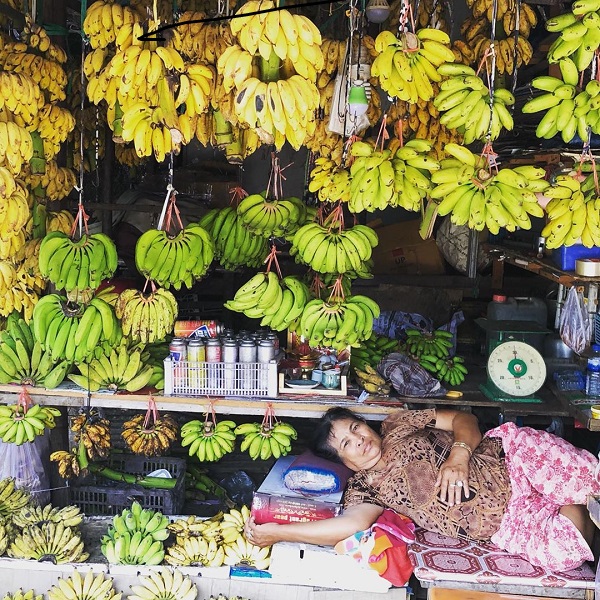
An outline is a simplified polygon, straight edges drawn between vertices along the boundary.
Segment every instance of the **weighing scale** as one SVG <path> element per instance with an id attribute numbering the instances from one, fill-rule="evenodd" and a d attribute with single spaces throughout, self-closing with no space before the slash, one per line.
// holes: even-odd
<path id="1" fill-rule="evenodd" d="M 543 403 L 542 399 L 535 395 L 545 382 L 546 376 L 546 366 L 543 356 L 534 346 L 527 342 L 527 337 L 543 343 L 543 336 L 550 332 L 533 322 L 517 321 L 498 321 L 483 319 L 477 319 L 478 324 L 488 332 L 487 343 L 488 358 L 486 367 L 488 380 L 479 389 L 489 398 L 495 401 L 534 403 Z"/>

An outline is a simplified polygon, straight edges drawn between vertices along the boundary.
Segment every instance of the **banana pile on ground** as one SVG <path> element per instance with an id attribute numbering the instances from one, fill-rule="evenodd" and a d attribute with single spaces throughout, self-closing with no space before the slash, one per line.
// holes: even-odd
<path id="1" fill-rule="evenodd" d="M 599 8 L 598 4 L 589 0 L 577 0 L 570 6 L 572 11 L 549 18 L 546 22 L 546 29 L 550 32 L 559 34 L 548 49 L 547 56 L 549 64 L 554 64 L 566 57 L 571 57 L 579 73 L 589 67 L 600 45 L 600 16 L 598 12 Z"/>
<path id="2" fill-rule="evenodd" d="M 55 426 L 55 418 L 60 416 L 60 410 L 50 407 L 43 407 L 37 403 L 31 406 L 26 410 L 19 404 L 14 405 L 4 405 L 0 406 L 0 438 L 5 443 L 13 443 L 16 445 L 20 445 L 26 442 L 33 442 L 37 436 L 44 434 L 46 429 L 53 429 Z"/>
<path id="3" fill-rule="evenodd" d="M 454 61 L 454 55 L 450 47 L 450 36 L 440 29 L 424 28 L 415 32 L 401 32 L 398 37 L 388 30 L 383 30 L 375 40 L 375 49 L 379 54 L 371 66 L 371 76 L 378 78 L 380 87 L 389 95 L 411 103 L 416 103 L 418 99 L 429 100 L 434 96 L 433 83 L 440 81 L 441 77 L 436 70 L 442 63 Z"/>
<path id="4" fill-rule="evenodd" d="M 179 426 L 171 415 L 167 414 L 157 415 L 155 418 L 148 421 L 146 414 L 139 414 L 124 422 L 121 435 L 132 452 L 146 456 L 162 456 L 168 451 L 172 443 L 177 439 L 179 431 Z"/>
<path id="5" fill-rule="evenodd" d="M 243 452 L 247 451 L 252 460 L 260 459 L 267 460 L 272 457 L 276 458 L 287 455 L 291 449 L 292 440 L 297 440 L 297 433 L 294 427 L 287 423 L 280 421 L 276 421 L 272 423 L 247 423 L 239 425 L 235 428 L 236 435 L 244 436 L 239 448 Z"/>
<path id="6" fill-rule="evenodd" d="M 468 371 L 464 364 L 464 358 L 457 356 L 441 358 L 434 355 L 422 354 L 418 360 L 419 364 L 434 375 L 440 382 L 447 383 L 453 386 L 458 386 L 463 382 Z"/>
<path id="7" fill-rule="evenodd" d="M 162 569 L 159 571 L 150 571 L 148 575 L 138 575 L 139 585 L 131 585 L 132 594 L 128 595 L 128 600 L 196 600 L 198 593 L 198 588 L 188 575 L 185 575 L 177 569 Z"/>
<path id="8" fill-rule="evenodd" d="M 69 577 L 60 577 L 57 582 L 48 592 L 48 600 L 121 600 L 122 594 L 117 592 L 113 586 L 113 578 L 107 575 L 103 572 L 95 573 L 91 568 L 83 578 L 77 569 L 72 569 Z"/>
<path id="9" fill-rule="evenodd" d="M 291 13 L 284 8 L 266 13 L 262 11 L 276 6 L 271 0 L 249 0 L 236 13 L 230 24 L 231 32 L 236 38 L 237 43 L 222 54 L 216 66 L 223 79 L 223 85 L 235 90 L 234 111 L 241 125 L 256 129 L 259 136 L 264 143 L 274 143 L 278 151 L 287 140 L 295 150 L 299 149 L 315 130 L 315 111 L 319 105 L 319 93 L 315 84 L 318 72 L 325 66 L 321 46 L 321 34 L 312 21 L 303 15 Z M 253 61 L 258 63 L 260 77 L 254 76 Z M 255 11 L 259 13 L 246 17 L 242 15 Z"/>
<path id="10" fill-rule="evenodd" d="M 504 12 L 503 16 L 498 15 L 494 44 L 495 54 L 495 69 L 500 74 L 512 74 L 516 68 L 529 64 L 533 54 L 533 48 L 528 39 L 531 31 L 537 24 L 538 19 L 534 9 L 523 1 L 520 5 L 519 13 L 518 36 L 513 35 L 516 23 L 516 11 L 514 7 Z M 458 49 L 463 60 L 456 60 L 465 64 L 479 63 L 488 54 L 491 44 L 491 13 L 487 16 L 486 12 L 490 10 L 491 5 L 486 5 L 482 12 L 481 7 L 473 6 L 473 16 L 466 19 L 461 26 L 460 32 L 464 39 L 455 41 L 452 49 Z M 499 25 L 502 21 L 502 29 L 506 36 L 499 39 Z M 485 0 L 478 0 L 477 4 L 485 4 Z"/>
<path id="11" fill-rule="evenodd" d="M 268 248 L 266 239 L 253 233 L 243 225 L 235 207 L 213 208 L 205 214 L 199 221 L 199 225 L 208 231 L 214 241 L 215 248 L 214 257 L 225 270 L 233 270 L 244 266 L 257 268 L 262 265 L 268 254 Z"/>
<path id="12" fill-rule="evenodd" d="M 474 154 L 466 147 L 455 144 L 446 144 L 445 151 L 453 158 L 441 160 L 442 169 L 432 174 L 432 180 L 436 185 L 431 192 L 431 198 L 439 202 L 437 214 L 441 216 L 450 214 L 452 223 L 458 225 L 466 225 L 471 229 L 481 231 L 486 227 L 494 236 L 502 227 L 512 232 L 518 227 L 525 229 L 531 229 L 531 221 L 529 216 L 542 217 L 544 212 L 537 199 L 536 192 L 543 192 L 550 185 L 545 179 L 545 169 L 527 165 L 501 169 L 497 171 L 490 169 L 485 158 Z"/>
<path id="13" fill-rule="evenodd" d="M 153 565 L 158 565 L 162 563 L 165 555 L 164 542 L 169 536 L 169 519 L 160 512 L 147 508 L 143 508 L 139 502 L 133 501 L 130 509 L 123 509 L 122 513 L 114 516 L 106 534 L 101 538 L 101 551 L 110 564 Z"/>
<path id="14" fill-rule="evenodd" d="M 129 288 L 122 291 L 115 305 L 115 312 L 121 322 L 123 335 L 128 336 L 134 341 L 146 344 L 162 341 L 172 332 L 178 312 L 178 304 L 173 294 L 169 291 L 162 288 L 146 293 L 133 288 Z"/>
<path id="15" fill-rule="evenodd" d="M 463 134 L 464 143 L 468 145 L 475 141 L 484 141 L 489 134 L 491 140 L 496 140 L 504 128 L 509 131 L 513 129 L 514 123 L 509 107 L 513 105 L 515 101 L 513 94 L 508 90 L 500 87 L 494 89 L 492 93 L 472 67 L 465 65 L 452 63 L 443 63 L 438 68 L 438 73 L 445 78 L 439 84 L 440 92 L 433 100 L 433 105 L 443 114 L 440 118 L 440 123 Z"/>
<path id="16" fill-rule="evenodd" d="M 600 244 L 600 195 L 596 187 L 595 176 L 592 172 L 583 183 L 575 176 L 570 174 L 555 176 L 553 185 L 544 191 L 544 196 L 551 198 L 545 208 L 548 221 L 541 233 L 546 239 L 546 246 L 550 249 L 581 243 L 588 247 L 592 247 Z"/>
<path id="17" fill-rule="evenodd" d="M 317 194 L 318 199 L 322 202 L 349 202 L 351 196 L 350 189 L 350 171 L 340 167 L 339 163 L 332 159 L 326 156 L 320 156 L 315 159 L 315 164 L 310 173 L 309 192 Z"/>
<path id="18" fill-rule="evenodd" d="M 131 392 L 137 391 L 147 386 L 154 375 L 154 367 L 146 362 L 149 358 L 148 353 L 138 347 L 131 347 L 124 338 L 120 344 L 111 350 L 109 354 L 100 353 L 99 357 L 90 359 L 86 362 L 81 362 L 76 365 L 80 373 L 69 373 L 68 378 L 81 387 L 90 391 L 98 391 L 99 389 L 124 390 Z"/>
<path id="19" fill-rule="evenodd" d="M 350 186 L 351 196 L 347 208 L 354 213 L 365 211 L 383 210 L 387 207 L 401 207 L 410 211 L 419 211 L 424 200 L 432 186 L 430 173 L 439 169 L 439 162 L 429 155 L 434 142 L 428 140 L 411 139 L 394 153 L 389 149 L 379 150 L 369 143 L 361 141 L 354 142 L 350 148 L 350 153 L 355 158 L 350 168 L 351 181 Z"/>
<path id="20" fill-rule="evenodd" d="M 17 525 L 18 530 L 7 551 L 7 555 L 12 558 L 42 561 L 51 561 L 56 564 L 79 562 L 85 562 L 89 557 L 89 553 L 85 551 L 82 535 L 78 528 L 83 518 L 78 507 L 70 506 L 55 510 L 50 504 L 40 509 L 36 509 L 32 507 L 24 508 L 18 514 L 17 520 L 24 525 Z"/>
<path id="21" fill-rule="evenodd" d="M 310 295 L 307 286 L 295 276 L 287 276 L 281 279 L 272 271 L 257 273 L 236 291 L 234 298 L 224 303 L 225 308 L 245 314 L 249 318 L 260 318 L 263 326 L 267 325 L 275 331 L 282 331 L 286 329 L 300 317 L 306 305 Z"/>
<path id="22" fill-rule="evenodd" d="M 115 243 L 104 233 L 84 234 L 78 240 L 74 240 L 68 235 L 60 231 L 54 231 L 46 235 L 42 241 L 39 253 L 39 269 L 42 275 L 50 280 L 55 286 L 57 290 L 65 290 L 72 301 L 78 302 L 82 300 L 82 295 L 98 288 L 103 281 L 112 277 L 117 269 L 118 258 Z"/>
<path id="23" fill-rule="evenodd" d="M 378 243 L 378 235 L 373 229 L 365 225 L 358 224 L 346 229 L 340 221 L 324 225 L 314 222 L 303 226 L 296 233 L 293 239 L 289 254 L 296 256 L 296 260 L 309 266 L 315 271 L 321 273 L 334 273 L 341 274 L 350 271 L 360 272 L 365 270 L 364 264 L 371 259 L 373 249 Z"/>
<path id="24" fill-rule="evenodd" d="M 372 333 L 374 319 L 379 317 L 380 309 L 376 302 L 364 295 L 352 295 L 342 299 L 325 300 L 319 299 L 314 299 L 307 303 L 300 319 L 296 332 L 305 337 L 310 347 L 329 347 L 340 350 L 368 339 Z"/>
<path id="25" fill-rule="evenodd" d="M 70 428 L 74 435 L 74 441 L 75 445 L 83 444 L 86 450 L 88 460 L 95 460 L 107 458 L 111 449 L 110 426 L 110 422 L 106 419 L 101 417 L 96 409 L 91 409 L 70 418 Z"/>
<path id="26" fill-rule="evenodd" d="M 33 311 L 32 327 L 35 340 L 39 342 L 43 350 L 50 352 L 54 361 L 66 360 L 70 364 L 74 362 L 79 364 L 104 351 L 109 351 L 119 344 L 122 338 L 122 333 L 113 307 L 98 296 L 93 297 L 87 305 L 70 304 L 66 297 L 56 294 L 49 294 L 40 298 Z"/>
<path id="27" fill-rule="evenodd" d="M 566 143 L 570 142 L 577 133 L 585 142 L 588 138 L 589 132 L 588 127 L 595 133 L 600 130 L 600 113 L 598 109 L 600 105 L 600 82 L 593 79 L 588 82 L 583 90 L 579 91 L 579 72 L 570 58 L 564 58 L 559 61 L 562 78 L 547 76 L 540 76 L 532 79 L 531 86 L 544 92 L 528 101 L 523 107 L 523 112 L 528 114 L 542 111 L 546 111 L 536 129 L 536 137 L 550 139 L 560 133 L 562 140 Z"/>
<path id="28" fill-rule="evenodd" d="M 388 396 L 391 391 L 391 387 L 388 381 L 377 372 L 377 370 L 367 363 L 365 363 L 365 371 L 355 367 L 354 371 L 357 384 L 365 391 L 371 394 L 383 396 Z"/>
<path id="29" fill-rule="evenodd" d="M 136 242 L 135 253 L 136 268 L 142 275 L 167 289 L 172 287 L 178 290 L 184 285 L 189 289 L 206 274 L 212 262 L 214 255 L 214 242 L 210 235 L 203 227 L 196 223 L 191 223 L 182 229 L 174 236 L 163 230 L 150 229 L 143 233 Z"/>
<path id="30" fill-rule="evenodd" d="M 181 445 L 188 448 L 188 455 L 192 457 L 196 456 L 200 462 L 212 462 L 220 460 L 226 454 L 234 452 L 236 435 L 235 431 L 236 423 L 232 421 L 227 420 L 215 422 L 208 419 L 204 421 L 194 420 L 185 423 L 181 428 Z"/>
<path id="31" fill-rule="evenodd" d="M 52 348 L 43 349 L 43 343 L 36 339 L 32 325 L 27 325 L 23 319 L 16 317 L 18 313 L 14 312 L 7 318 L 6 329 L 0 332 L 0 383 L 18 383 L 23 385 L 42 386 L 48 389 L 52 389 L 58 386 L 64 379 L 70 368 L 70 362 L 59 357 L 54 358 Z"/>
<path id="32" fill-rule="evenodd" d="M 34 590 L 23 591 L 21 587 L 19 590 L 13 593 L 7 592 L 1 600 L 43 600 L 43 596 L 35 594 Z"/>
<path id="33" fill-rule="evenodd" d="M 351 351 L 350 366 L 353 368 L 357 368 L 368 372 L 367 366 L 375 368 L 380 361 L 389 353 L 397 351 L 399 343 L 398 340 L 390 338 L 386 336 L 373 333 L 370 338 L 353 347 Z"/>

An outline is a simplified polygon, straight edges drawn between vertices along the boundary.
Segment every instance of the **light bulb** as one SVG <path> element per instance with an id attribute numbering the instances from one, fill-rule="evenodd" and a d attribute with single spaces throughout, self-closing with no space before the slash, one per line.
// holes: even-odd
<path id="1" fill-rule="evenodd" d="M 390 13 L 390 7 L 387 0 L 370 0 L 366 7 L 366 14 L 367 20 L 373 23 L 381 23 L 385 21 L 388 17 Z"/>
<path id="2" fill-rule="evenodd" d="M 348 105 L 350 114 L 357 117 L 363 115 L 367 112 L 369 104 L 365 89 L 362 84 L 362 80 L 356 80 L 350 89 L 348 96 Z"/>

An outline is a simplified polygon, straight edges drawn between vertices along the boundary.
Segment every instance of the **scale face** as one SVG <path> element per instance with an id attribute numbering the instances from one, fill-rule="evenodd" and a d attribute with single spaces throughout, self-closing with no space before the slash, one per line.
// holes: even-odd
<path id="1" fill-rule="evenodd" d="M 539 390 L 544 384 L 546 376 L 546 366 L 542 355 L 534 348 L 525 342 L 517 341 L 507 341 L 496 346 L 489 356 L 487 364 L 487 373 L 490 381 L 499 391 L 512 397 L 519 397 L 530 396 Z"/>

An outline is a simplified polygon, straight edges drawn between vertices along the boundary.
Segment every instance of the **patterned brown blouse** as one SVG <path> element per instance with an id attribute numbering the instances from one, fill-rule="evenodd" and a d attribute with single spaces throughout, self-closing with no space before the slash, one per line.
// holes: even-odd
<path id="1" fill-rule="evenodd" d="M 383 452 L 386 468 L 381 471 L 360 471 L 350 478 L 344 497 L 344 506 L 348 507 L 365 502 L 392 509 L 410 518 L 419 526 L 431 531 L 457 538 L 477 540 L 488 540 L 498 529 L 511 493 L 510 483 L 504 462 L 501 440 L 494 438 L 484 438 L 474 451 L 469 464 L 469 480 L 470 498 L 452 507 L 441 501 L 435 487 L 439 467 L 447 460 L 453 440 L 452 433 L 433 428 L 436 418 L 436 409 L 397 411 L 386 418 L 382 424 Z"/>

